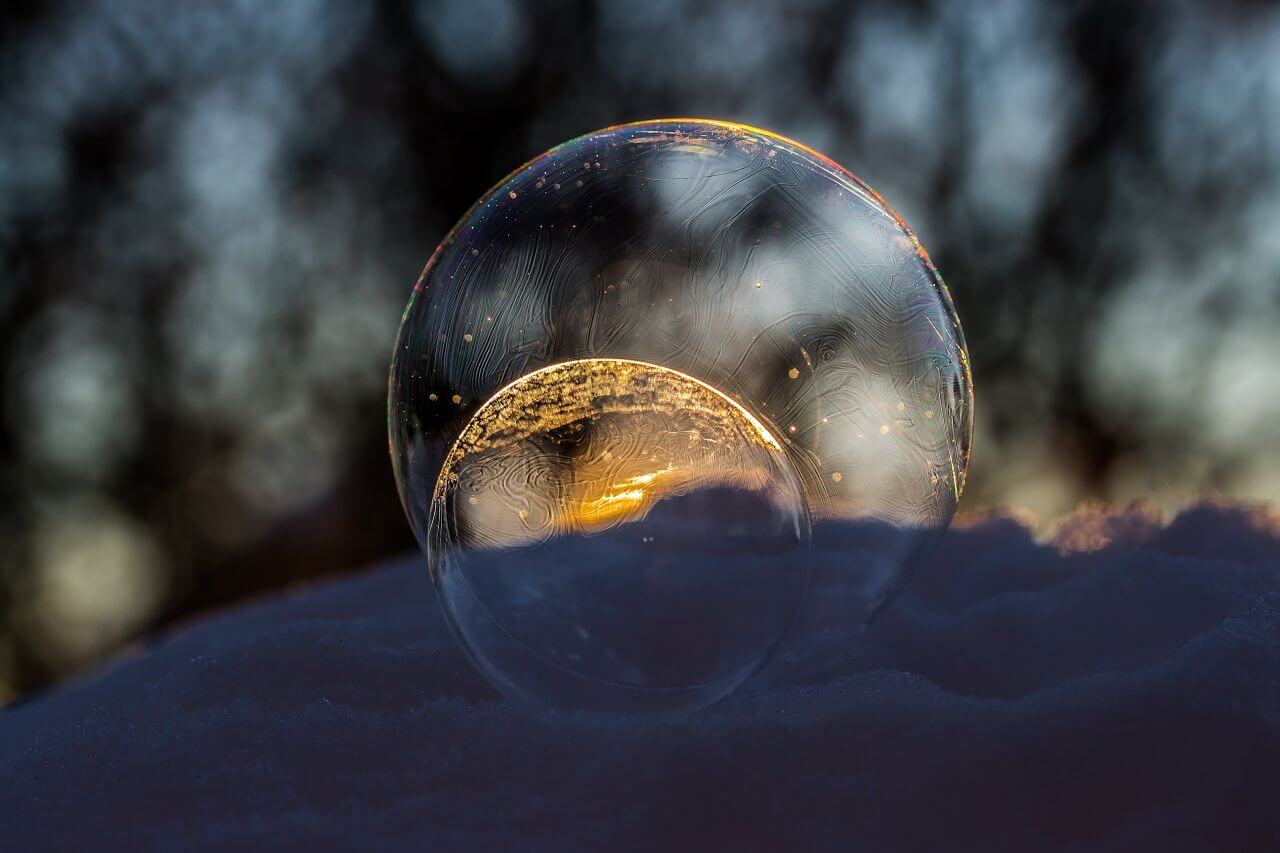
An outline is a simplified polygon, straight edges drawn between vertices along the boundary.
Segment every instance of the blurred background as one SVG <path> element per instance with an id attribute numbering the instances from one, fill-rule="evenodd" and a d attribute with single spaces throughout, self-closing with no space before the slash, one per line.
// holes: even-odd
<path id="1" fill-rule="evenodd" d="M 0 24 L 0 704 L 40 689 L 189 614 L 376 561 L 413 547 L 387 463 L 384 385 L 394 333 L 413 282 L 438 241 L 473 201 L 507 172 L 558 141 L 616 122 L 675 115 L 727 118 L 768 127 L 825 152 L 869 182 L 915 227 L 953 291 L 972 352 L 979 424 L 964 510 L 1013 505 L 1046 525 L 1085 500 L 1148 500 L 1167 511 L 1200 496 L 1280 501 L 1280 8 L 1264 3 L 989 2 L 985 3 L 680 0 L 521 3 L 514 0 L 219 2 L 10 3 Z"/>

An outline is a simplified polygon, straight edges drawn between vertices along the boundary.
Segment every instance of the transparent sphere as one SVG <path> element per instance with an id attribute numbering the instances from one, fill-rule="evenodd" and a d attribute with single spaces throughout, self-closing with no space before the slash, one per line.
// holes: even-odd
<path id="1" fill-rule="evenodd" d="M 834 163 L 796 143 L 758 129 L 719 122 L 674 119 L 609 128 L 560 145 L 513 173 L 469 210 L 432 256 L 406 308 L 390 372 L 389 425 L 395 478 L 449 623 L 479 669 L 508 696 L 564 707 L 665 711 L 699 708 L 727 695 L 763 664 L 790 629 L 855 637 L 906 580 L 953 514 L 964 481 L 972 424 L 971 386 L 963 337 L 948 293 L 916 238 L 874 192 Z"/>

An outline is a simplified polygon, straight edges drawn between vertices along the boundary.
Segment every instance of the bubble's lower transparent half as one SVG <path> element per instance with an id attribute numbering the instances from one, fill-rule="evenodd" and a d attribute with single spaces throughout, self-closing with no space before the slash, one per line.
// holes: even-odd
<path id="1" fill-rule="evenodd" d="M 775 438 L 738 403 L 692 377 L 653 365 L 617 359 L 586 359 L 547 367 L 506 386 L 478 410 L 449 453 L 433 496 L 429 553 L 447 615 L 471 655 L 494 684 L 513 697 L 562 706 L 608 709 L 683 710 L 705 706 L 728 694 L 760 666 L 781 639 L 798 606 L 809 576 L 809 522 L 801 488 Z"/>

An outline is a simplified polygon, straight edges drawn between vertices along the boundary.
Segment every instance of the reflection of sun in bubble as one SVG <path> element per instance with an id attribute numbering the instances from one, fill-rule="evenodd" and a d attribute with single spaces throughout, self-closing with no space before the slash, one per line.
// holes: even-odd
<path id="1" fill-rule="evenodd" d="M 526 375 L 499 390 L 478 410 L 460 434 L 443 465 L 435 493 L 473 547 L 512 547 L 571 532 L 591 533 L 642 518 L 658 500 L 714 486 L 762 490 L 783 460 L 781 447 L 769 430 L 740 404 L 700 380 L 671 369 L 627 359 L 582 359 L 559 363 Z"/>

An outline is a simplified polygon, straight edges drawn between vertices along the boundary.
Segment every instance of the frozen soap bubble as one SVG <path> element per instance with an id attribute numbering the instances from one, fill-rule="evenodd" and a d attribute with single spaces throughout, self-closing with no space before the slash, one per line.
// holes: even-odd
<path id="1" fill-rule="evenodd" d="M 515 172 L 476 203 L 437 249 L 414 290 L 399 333 L 390 376 L 389 425 L 396 481 L 451 625 L 478 668 L 508 696 L 563 707 L 666 711 L 700 708 L 725 696 L 765 662 L 800 612 L 798 630 L 852 639 L 902 584 L 952 516 L 964 481 L 972 424 L 971 386 L 963 337 L 946 289 L 914 236 L 874 192 L 833 162 L 785 138 L 734 123 L 674 119 L 606 129 L 558 146 Z M 800 606 L 814 571 L 821 573 L 820 596 Z"/>

